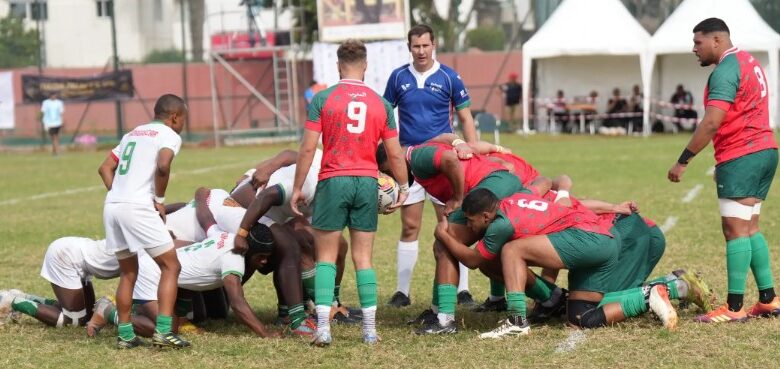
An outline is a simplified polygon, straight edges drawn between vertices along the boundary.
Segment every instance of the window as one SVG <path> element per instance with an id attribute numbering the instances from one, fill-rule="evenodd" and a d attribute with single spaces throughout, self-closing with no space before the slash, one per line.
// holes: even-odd
<path id="1" fill-rule="evenodd" d="M 10 4 L 9 14 L 14 17 L 23 18 L 23 19 L 27 17 L 27 3 L 24 1 L 11 1 Z"/>
<path id="2" fill-rule="evenodd" d="M 113 14 L 113 0 L 96 0 L 96 4 L 97 14 L 98 17 L 111 17 Z"/>
<path id="3" fill-rule="evenodd" d="M 33 20 L 47 20 L 48 16 L 47 2 L 43 0 L 36 1 L 31 2 L 31 16 Z"/>

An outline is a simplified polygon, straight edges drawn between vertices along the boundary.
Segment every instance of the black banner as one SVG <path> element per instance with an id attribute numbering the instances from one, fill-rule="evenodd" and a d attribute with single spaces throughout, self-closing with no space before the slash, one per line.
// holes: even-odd
<path id="1" fill-rule="evenodd" d="M 22 75 L 23 102 L 28 103 L 41 102 L 49 97 L 52 93 L 56 93 L 62 101 L 78 102 L 108 100 L 114 100 L 118 98 L 132 98 L 134 89 L 131 70 L 121 70 L 117 72 L 107 73 L 89 77 L 54 77 L 34 75 Z"/>

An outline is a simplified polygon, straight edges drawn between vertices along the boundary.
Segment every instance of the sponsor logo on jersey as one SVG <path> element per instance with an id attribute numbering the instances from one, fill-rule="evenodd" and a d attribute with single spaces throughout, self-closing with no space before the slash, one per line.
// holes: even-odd
<path id="1" fill-rule="evenodd" d="M 134 130 L 129 133 L 129 136 L 141 136 L 156 137 L 159 133 L 158 131 L 154 130 Z"/>
<path id="2" fill-rule="evenodd" d="M 359 93 L 348 93 L 348 95 L 354 99 L 358 98 L 359 97 L 365 97 L 367 96 L 365 92 L 361 92 Z"/>
<path id="3" fill-rule="evenodd" d="M 217 243 L 217 249 L 220 249 L 224 247 L 225 246 L 225 242 L 228 237 L 228 233 L 224 232 L 220 234 L 219 240 Z"/>
<path id="4" fill-rule="evenodd" d="M 406 83 L 406 84 L 401 85 L 402 90 L 405 91 L 412 85 L 410 83 Z"/>

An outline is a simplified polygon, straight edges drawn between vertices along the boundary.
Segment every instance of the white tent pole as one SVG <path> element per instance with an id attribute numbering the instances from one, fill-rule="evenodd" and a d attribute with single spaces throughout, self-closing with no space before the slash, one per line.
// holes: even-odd
<path id="1" fill-rule="evenodd" d="M 530 104 L 529 103 L 530 97 L 529 97 L 531 89 L 529 88 L 531 81 L 531 67 L 532 57 L 524 52 L 522 54 L 522 93 L 523 115 L 523 130 L 524 134 L 528 134 L 530 132 L 529 117 Z"/>
<path id="2" fill-rule="evenodd" d="M 650 106 L 652 79 L 656 55 L 650 51 L 643 53 L 644 61 L 641 66 L 642 70 L 641 70 L 643 82 L 643 136 L 650 136 Z M 640 60 L 642 60 L 643 56 L 640 56 Z"/>
<path id="3" fill-rule="evenodd" d="M 778 125 L 778 78 L 780 78 L 780 66 L 778 62 L 778 48 L 770 48 L 768 51 L 768 64 L 769 70 L 767 78 L 769 83 L 769 116 L 770 126 L 775 129 Z"/>

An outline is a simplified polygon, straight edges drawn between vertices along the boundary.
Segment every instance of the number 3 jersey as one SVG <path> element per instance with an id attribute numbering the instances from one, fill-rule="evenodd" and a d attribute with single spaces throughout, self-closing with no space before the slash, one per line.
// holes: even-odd
<path id="1" fill-rule="evenodd" d="M 118 163 L 111 188 L 106 197 L 106 203 L 132 203 L 146 205 L 151 204 L 154 194 L 154 177 L 157 166 L 158 152 L 164 148 L 168 148 L 176 155 L 181 147 L 181 138 L 174 130 L 162 123 L 157 121 L 136 127 L 130 132 L 124 135 L 118 146 L 112 150 L 111 155 Z"/>
<path id="2" fill-rule="evenodd" d="M 361 81 L 343 79 L 337 84 L 315 95 L 312 101 L 305 129 L 322 132 L 323 155 L 319 177 L 319 181 L 336 176 L 359 176 L 376 178 L 378 170 L 376 159 L 376 150 L 380 139 L 388 139 L 398 136 L 392 108 L 384 99 Z"/>
<path id="3" fill-rule="evenodd" d="M 766 75 L 758 60 L 748 53 L 733 47 L 725 52 L 708 79 L 704 94 L 704 105 L 715 107 L 727 112 L 713 140 L 717 164 L 759 151 L 778 147 L 769 124 L 769 114 L 768 103 L 769 99 L 768 82 Z"/>
<path id="4" fill-rule="evenodd" d="M 225 276 L 232 274 L 242 278 L 245 272 L 244 256 L 232 253 L 235 235 L 224 231 L 217 226 L 212 226 L 207 233 L 207 238 L 200 242 L 176 249 L 177 257 L 181 265 L 181 269 L 178 280 L 178 287 L 194 291 L 203 291 L 221 287 Z M 139 272 L 133 298 L 143 300 L 156 300 L 160 274 L 159 268 L 152 258 L 146 253 L 139 253 Z"/>
<path id="5" fill-rule="evenodd" d="M 589 232 L 612 236 L 609 230 L 611 223 L 602 221 L 595 213 L 581 207 L 571 208 L 555 204 L 554 203 L 536 195 L 525 193 L 518 193 L 501 200 L 496 217 L 488 227 L 482 240 L 478 242 L 477 249 L 484 258 L 491 260 L 497 256 L 504 244 L 512 240 L 531 236 L 552 234 L 571 228 L 576 228 Z"/>

